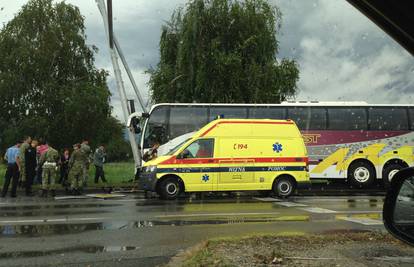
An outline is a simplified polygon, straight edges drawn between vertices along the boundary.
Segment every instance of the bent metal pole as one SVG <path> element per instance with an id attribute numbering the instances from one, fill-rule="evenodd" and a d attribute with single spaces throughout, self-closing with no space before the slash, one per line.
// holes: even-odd
<path id="1" fill-rule="evenodd" d="M 121 101 L 121 105 L 123 113 L 125 127 L 127 127 L 128 114 L 127 99 L 123 81 L 122 79 L 121 72 L 119 67 L 118 58 L 117 54 L 113 46 L 109 45 L 109 51 L 111 56 L 117 88 L 120 96 Z M 134 160 L 137 168 L 141 165 L 141 159 L 139 152 L 134 133 L 128 129 L 128 134 L 133 154 Z M 104 23 L 105 31 L 109 42 L 110 38 L 109 30 L 109 26 L 105 4 L 103 0 L 95 0 L 102 16 Z"/>

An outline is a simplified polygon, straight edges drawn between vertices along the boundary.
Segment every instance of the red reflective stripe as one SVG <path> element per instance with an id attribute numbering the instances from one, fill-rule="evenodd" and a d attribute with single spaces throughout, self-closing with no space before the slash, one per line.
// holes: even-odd
<path id="1" fill-rule="evenodd" d="M 273 122 L 275 121 L 221 121 L 215 124 L 202 134 L 200 135 L 203 136 L 204 136 L 217 126 L 219 124 L 293 124 L 293 122 L 289 121 Z"/>
<path id="2" fill-rule="evenodd" d="M 198 158 L 190 159 L 178 159 L 178 161 L 174 155 L 172 157 L 158 164 L 161 165 L 176 164 L 204 164 L 235 163 L 275 163 L 275 162 L 279 163 L 284 162 L 284 163 L 291 162 L 303 162 L 308 163 L 308 157 L 288 157 L 266 158 L 214 158 L 196 159 Z"/>

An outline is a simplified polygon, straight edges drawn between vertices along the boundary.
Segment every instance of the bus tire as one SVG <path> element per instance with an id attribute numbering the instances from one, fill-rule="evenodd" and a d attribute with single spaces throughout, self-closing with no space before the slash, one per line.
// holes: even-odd
<path id="1" fill-rule="evenodd" d="M 285 175 L 284 175 L 277 178 L 276 179 L 273 184 L 272 190 L 275 195 L 281 198 L 286 198 L 293 194 L 295 190 L 296 186 L 296 182 L 292 177 Z"/>
<path id="2" fill-rule="evenodd" d="M 362 161 L 356 161 L 349 166 L 348 173 L 348 178 L 351 184 L 360 188 L 365 188 L 371 185 L 375 180 L 376 176 L 375 172 L 375 168 L 370 164 L 366 162 Z"/>
<path id="3" fill-rule="evenodd" d="M 383 179 L 382 177 L 384 187 L 387 188 L 389 188 L 393 177 L 398 171 L 404 168 L 404 167 L 399 164 L 389 164 L 383 171 Z"/>
<path id="4" fill-rule="evenodd" d="M 181 192 L 181 187 L 179 182 L 177 178 L 173 177 L 168 177 L 160 182 L 158 189 L 158 191 L 162 199 L 171 200 L 173 200 L 177 198 Z"/>

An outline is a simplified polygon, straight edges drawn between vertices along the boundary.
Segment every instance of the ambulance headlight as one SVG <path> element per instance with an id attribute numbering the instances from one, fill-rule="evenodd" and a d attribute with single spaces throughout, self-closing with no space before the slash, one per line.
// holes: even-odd
<path id="1" fill-rule="evenodd" d="M 145 170 L 145 172 L 155 172 L 157 168 L 155 165 L 151 165 L 153 166 L 147 166 Z"/>

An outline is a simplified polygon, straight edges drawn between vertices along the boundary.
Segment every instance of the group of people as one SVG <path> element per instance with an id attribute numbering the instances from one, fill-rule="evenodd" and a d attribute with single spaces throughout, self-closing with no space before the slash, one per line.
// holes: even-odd
<path id="1" fill-rule="evenodd" d="M 64 187 L 66 192 L 75 195 L 81 194 L 82 190 L 87 184 L 89 166 L 92 161 L 95 166 L 95 183 L 98 183 L 100 178 L 105 186 L 106 182 L 103 166 L 106 156 L 104 146 L 99 146 L 93 154 L 87 140 L 73 145 L 73 150 L 71 154 L 69 149 L 64 149 L 61 155 L 59 153 L 50 142 L 38 142 L 27 135 L 22 142 L 18 142 L 13 146 L 7 149 L 4 158 L 7 162 L 7 167 L 1 196 L 6 197 L 11 182 L 11 197 L 16 197 L 17 188 L 19 184 L 24 188 L 27 196 L 33 196 L 32 185 L 36 182 L 41 184 L 41 197 L 47 197 L 50 193 L 51 197 L 56 195 L 55 188 L 55 180 Z"/>

